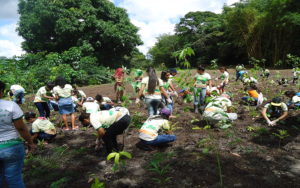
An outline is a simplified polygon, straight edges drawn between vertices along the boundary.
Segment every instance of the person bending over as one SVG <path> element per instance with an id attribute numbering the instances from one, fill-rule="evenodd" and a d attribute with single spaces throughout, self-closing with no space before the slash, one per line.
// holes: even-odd
<path id="1" fill-rule="evenodd" d="M 286 104 L 282 102 L 281 103 L 281 98 L 277 97 L 275 98 L 273 98 L 271 103 L 267 103 L 261 112 L 264 118 L 267 122 L 269 127 L 270 126 L 274 126 L 278 123 L 277 122 L 286 118 L 288 114 L 288 108 Z M 274 119 L 275 117 L 275 120 L 271 121 L 271 119 Z"/>
<path id="2" fill-rule="evenodd" d="M 284 95 L 292 100 L 290 102 L 289 100 L 287 104 L 288 108 L 288 109 L 295 108 L 300 108 L 300 92 L 299 94 L 295 94 L 297 93 L 293 91 L 287 91 L 283 94 L 286 94 Z"/>
<path id="3" fill-rule="evenodd" d="M 249 96 L 246 96 L 242 97 L 242 100 L 247 103 L 254 105 L 257 103 L 260 91 L 259 93 L 258 89 L 256 85 L 252 85 L 250 86 L 246 86 L 244 90 L 246 92 L 248 92 Z"/>
<path id="4" fill-rule="evenodd" d="M 85 102 L 84 102 L 82 106 L 82 110 L 87 113 L 96 113 L 100 111 L 100 106 L 96 103 L 94 101 L 92 97 L 88 97 Z"/>
<path id="5" fill-rule="evenodd" d="M 139 137 L 142 142 L 148 147 L 153 150 L 154 150 L 158 149 L 156 147 L 162 144 L 164 144 L 175 141 L 176 140 L 176 136 L 171 134 L 170 130 L 170 126 L 169 117 L 171 114 L 171 110 L 167 108 L 163 108 L 165 109 L 162 109 L 159 115 L 152 116 L 147 119 L 139 131 Z M 157 133 L 161 130 L 165 130 L 167 134 L 166 135 Z"/>
<path id="6" fill-rule="evenodd" d="M 119 149 L 117 143 L 117 135 L 122 135 L 129 125 L 131 120 L 129 114 L 124 111 L 106 110 L 95 113 L 92 114 L 88 113 L 83 113 L 79 116 L 79 120 L 82 124 L 85 128 L 86 127 L 91 124 L 97 131 L 98 133 L 96 141 L 96 145 L 98 146 L 101 141 L 100 142 L 101 139 L 105 142 L 106 150 L 108 154 L 112 152 L 113 150 L 117 152 L 119 151 Z"/>
<path id="7" fill-rule="evenodd" d="M 113 108 L 114 103 L 113 103 L 109 97 L 102 97 L 102 95 L 98 94 L 97 96 L 96 94 L 95 100 L 94 102 L 99 105 L 101 110 L 108 110 L 112 108 Z"/>
<path id="8" fill-rule="evenodd" d="M 44 140 L 44 144 L 48 144 L 48 142 L 52 142 L 53 140 L 56 136 L 56 129 L 52 123 L 47 119 L 44 117 L 39 117 L 37 118 L 35 113 L 30 112 L 26 112 L 28 113 L 25 113 L 25 119 L 30 123 L 32 123 L 32 128 L 30 131 L 31 136 L 33 141 L 37 139 L 40 141 Z"/>
<path id="9" fill-rule="evenodd" d="M 12 85 L 11 84 L 10 90 L 14 97 L 13 100 L 16 104 L 17 103 L 17 99 L 20 98 L 21 102 L 21 104 L 24 104 L 25 103 L 25 99 L 24 97 L 25 93 L 25 89 L 21 86 L 16 84 Z"/>

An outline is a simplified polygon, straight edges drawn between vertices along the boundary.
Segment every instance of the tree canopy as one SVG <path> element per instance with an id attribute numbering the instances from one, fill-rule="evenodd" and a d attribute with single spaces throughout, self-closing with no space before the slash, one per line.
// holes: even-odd
<path id="1" fill-rule="evenodd" d="M 68 50 L 73 47 L 78 47 L 85 57 L 89 55 L 97 58 L 100 65 L 116 68 L 126 61 L 125 55 L 130 56 L 132 51 L 139 45 L 143 44 L 138 35 L 138 28 L 131 23 L 125 9 L 117 7 L 111 2 L 107 0 L 58 0 L 54 1 L 44 0 L 20 0 L 18 11 L 20 15 L 19 27 L 17 29 L 19 35 L 26 39 L 22 44 L 22 48 L 29 53 L 36 53 L 44 51 L 61 53 Z"/>

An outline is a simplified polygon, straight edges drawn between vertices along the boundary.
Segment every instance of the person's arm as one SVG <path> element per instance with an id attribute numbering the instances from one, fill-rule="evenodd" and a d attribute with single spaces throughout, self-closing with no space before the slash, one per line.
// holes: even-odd
<path id="1" fill-rule="evenodd" d="M 34 153 L 35 147 L 32 140 L 31 136 L 27 128 L 24 123 L 22 118 L 19 119 L 15 121 L 13 121 L 14 124 L 16 129 L 23 139 L 27 142 L 28 142 L 28 152 L 32 153 L 33 151 Z"/>
<path id="2" fill-rule="evenodd" d="M 111 101 L 112 102 L 106 102 L 106 104 L 108 104 L 112 106 L 115 104 Z"/>
<path id="3" fill-rule="evenodd" d="M 160 90 L 163 95 L 168 99 L 170 99 L 169 96 L 163 86 L 160 86 Z"/>
<path id="4" fill-rule="evenodd" d="M 138 99 L 143 95 L 144 87 L 145 89 L 145 84 L 141 84 L 141 89 L 139 91 L 137 99 L 138 97 Z"/>
<path id="5" fill-rule="evenodd" d="M 288 106 L 288 109 L 290 109 L 294 107 L 294 103 L 290 103 L 292 104 Z"/>
<path id="6" fill-rule="evenodd" d="M 82 97 L 80 98 L 82 98 L 80 103 L 82 104 L 85 98 L 82 94 Z"/>
<path id="7" fill-rule="evenodd" d="M 231 107 L 228 107 L 227 109 L 227 113 L 233 113 L 233 111 Z"/>
<path id="8" fill-rule="evenodd" d="M 212 87 L 211 80 L 208 81 L 209 87 L 210 91 Z"/>
<path id="9" fill-rule="evenodd" d="M 59 100 L 59 96 L 58 95 L 55 95 L 56 97 L 57 102 Z"/>
<path id="10" fill-rule="evenodd" d="M 288 113 L 289 112 L 285 111 L 282 116 L 275 120 L 275 121 L 279 121 L 285 119 L 287 117 Z"/>
<path id="11" fill-rule="evenodd" d="M 270 121 L 268 117 L 267 116 L 266 111 L 267 113 L 267 108 L 263 108 L 263 109 L 261 113 L 264 118 L 266 121 Z"/>
<path id="12" fill-rule="evenodd" d="M 76 103 L 80 106 L 84 105 L 80 102 L 78 101 L 77 101 Z"/>
<path id="13" fill-rule="evenodd" d="M 45 93 L 43 96 L 44 98 L 52 100 L 56 98 L 55 97 L 51 97 L 46 95 Z"/>
<path id="14" fill-rule="evenodd" d="M 32 137 L 32 141 L 33 141 L 38 137 L 38 133 L 35 133 Z"/>
<path id="15" fill-rule="evenodd" d="M 97 132 L 98 132 L 97 139 L 98 137 L 98 140 L 102 139 L 104 137 L 105 133 L 105 130 L 102 126 L 101 128 L 99 128 Z"/>

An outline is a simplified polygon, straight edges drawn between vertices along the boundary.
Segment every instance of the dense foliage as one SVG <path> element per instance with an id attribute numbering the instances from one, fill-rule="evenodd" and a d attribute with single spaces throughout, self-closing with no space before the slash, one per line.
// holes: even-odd
<path id="1" fill-rule="evenodd" d="M 104 67 L 97 64 L 97 59 L 90 56 L 83 56 L 82 51 L 77 48 L 78 47 L 74 47 L 69 50 L 62 53 L 51 53 L 47 54 L 44 52 L 40 52 L 36 54 L 29 54 L 23 55 L 19 57 L 14 57 L 10 59 L 4 57 L 0 58 L 0 70 L 1 80 L 7 84 L 7 89 L 13 84 L 19 84 L 23 86 L 27 91 L 31 91 L 33 89 L 37 89 L 45 84 L 50 81 L 54 81 L 55 77 L 60 76 L 66 79 L 68 83 L 72 84 L 81 85 L 90 85 L 107 83 L 112 80 L 112 75 L 108 69 Z"/>
<path id="2" fill-rule="evenodd" d="M 19 7 L 20 21 L 17 30 L 20 35 L 26 40 L 22 43 L 22 48 L 29 53 L 36 53 L 46 51 L 48 53 L 53 52 L 62 53 L 73 47 L 78 47 L 84 56 L 96 57 L 98 65 L 107 66 L 113 68 L 117 68 L 123 65 L 128 65 L 129 61 L 125 59 L 125 55 L 130 56 L 135 47 L 142 44 L 142 42 L 137 34 L 138 28 L 131 23 L 125 9 L 117 7 L 111 2 L 107 0 L 57 0 L 53 1 L 43 0 L 20 0 Z"/>
<path id="3" fill-rule="evenodd" d="M 210 64 L 211 60 L 218 59 L 218 64 L 228 65 L 232 65 L 240 63 L 247 64 L 252 57 L 260 60 L 265 59 L 264 64 L 259 66 L 274 67 L 281 64 L 281 68 L 286 67 L 289 63 L 287 54 L 300 55 L 298 50 L 300 37 L 300 2 L 295 0 L 240 0 L 242 1 L 231 6 L 224 5 L 222 14 L 217 14 L 210 12 L 191 12 L 185 15 L 175 27 L 175 35 L 165 34 L 158 37 L 156 45 L 148 51 L 153 59 L 153 63 L 157 65 L 164 63 L 169 67 L 179 66 L 178 59 L 174 58 L 173 53 L 183 48 L 190 47 L 194 50 L 195 56 L 189 57 L 188 61 L 195 67 L 200 64 Z"/>

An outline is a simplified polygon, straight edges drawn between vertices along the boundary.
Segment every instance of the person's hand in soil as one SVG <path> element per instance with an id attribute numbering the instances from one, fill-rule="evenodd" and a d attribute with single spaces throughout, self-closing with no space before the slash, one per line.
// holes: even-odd
<path id="1" fill-rule="evenodd" d="M 139 104 L 140 100 L 141 99 L 137 98 L 136 99 L 135 103 L 138 104 Z"/>
<path id="2" fill-rule="evenodd" d="M 33 153 L 35 149 L 35 145 L 32 143 L 27 145 L 28 151 L 29 153 Z"/>

